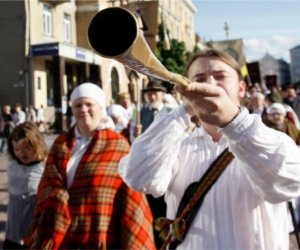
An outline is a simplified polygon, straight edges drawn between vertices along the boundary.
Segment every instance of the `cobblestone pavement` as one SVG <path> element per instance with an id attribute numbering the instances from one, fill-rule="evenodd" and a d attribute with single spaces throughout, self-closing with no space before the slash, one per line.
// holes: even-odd
<path id="1" fill-rule="evenodd" d="M 0 157 L 0 249 L 2 249 L 2 244 L 5 237 L 6 212 L 7 208 L 8 199 L 7 190 L 8 192 L 7 185 L 7 174 L 6 176 L 8 158 L 5 154 L 1 154 Z M 294 234 L 290 234 L 290 250 L 294 250 L 299 249 L 297 246 L 296 238 Z M 51 145 L 57 135 L 53 134 L 49 135 L 45 135 L 45 139 L 47 143 L 48 146 L 52 146 Z"/>

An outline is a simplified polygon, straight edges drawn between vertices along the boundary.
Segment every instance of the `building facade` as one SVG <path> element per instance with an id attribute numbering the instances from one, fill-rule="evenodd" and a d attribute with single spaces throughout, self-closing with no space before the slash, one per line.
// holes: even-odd
<path id="1" fill-rule="evenodd" d="M 281 86 L 285 86 L 291 84 L 291 77 L 290 64 L 286 62 L 286 61 L 282 59 L 278 59 L 277 62 L 278 62 L 279 70 L 279 77 L 280 77 L 279 81 L 281 85 Z"/>
<path id="2" fill-rule="evenodd" d="M 262 57 L 259 61 L 259 66 L 261 81 L 262 84 L 269 88 L 273 87 L 271 86 L 280 87 L 289 84 L 291 79 L 290 76 L 289 64 L 282 59 L 277 60 L 272 56 L 268 53 L 266 53 L 264 57 Z"/>
<path id="3" fill-rule="evenodd" d="M 158 24 L 164 23 L 163 24 L 169 39 L 175 39 L 179 41 L 184 42 L 188 51 L 192 51 L 196 45 L 195 32 L 195 14 L 197 10 L 195 6 L 191 0 L 133 0 L 121 1 L 113 0 L 109 2 L 111 2 L 115 5 L 119 4 L 123 7 L 127 8 L 134 12 L 141 17 L 143 24 L 147 27 L 144 30 L 144 34 L 147 41 L 151 48 L 153 49 L 153 43 L 156 44 L 158 37 Z"/>
<path id="4" fill-rule="evenodd" d="M 173 38 L 178 40 L 184 42 L 188 51 L 192 51 L 194 49 L 196 41 L 195 38 L 195 24 L 194 17 L 197 10 L 191 0 L 159 0 L 159 23 L 164 22 L 166 28 L 169 32 L 169 35 L 171 39 Z"/>
<path id="5" fill-rule="evenodd" d="M 292 82 L 295 83 L 299 83 L 300 81 L 300 45 L 299 45 L 295 47 L 291 49 L 290 49 L 291 67 L 291 72 Z"/>
<path id="6" fill-rule="evenodd" d="M 0 56 L 5 59 L 0 62 L 1 81 L 0 88 L 0 105 L 9 104 L 13 106 L 19 101 L 23 106 L 33 105 L 38 109 L 42 104 L 46 111 L 48 120 L 54 123 L 57 130 L 65 130 L 65 116 L 67 112 L 70 94 L 74 87 L 81 83 L 89 81 L 97 84 L 102 87 L 107 97 L 107 105 L 113 102 L 118 92 L 130 92 L 134 100 L 139 96 L 139 91 L 146 85 L 148 78 L 126 67 L 115 60 L 102 57 L 92 50 L 87 39 L 87 30 L 92 17 L 101 10 L 111 6 L 120 6 L 137 11 L 141 18 L 147 20 L 149 29 L 144 32 L 147 42 L 152 45 L 151 49 L 155 49 L 158 27 L 158 23 L 164 19 L 172 37 L 185 42 L 190 51 L 195 43 L 194 20 L 195 8 L 190 0 L 131 1 L 81 0 L 24 0 L 22 1 L 0 1 L 0 33 L 2 38 L 0 42 Z M 137 7 L 147 6 L 148 2 L 152 4 L 150 9 Z M 155 21 L 150 24 L 150 18 L 154 13 Z"/>

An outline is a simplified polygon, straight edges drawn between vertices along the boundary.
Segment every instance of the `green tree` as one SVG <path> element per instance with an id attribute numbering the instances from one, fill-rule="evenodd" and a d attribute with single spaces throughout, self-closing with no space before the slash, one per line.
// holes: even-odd
<path id="1" fill-rule="evenodd" d="M 185 71 L 184 70 L 186 63 L 189 58 L 190 54 L 186 49 L 184 42 L 179 42 L 179 41 L 175 39 L 171 39 L 170 44 L 170 48 L 165 48 L 165 44 L 167 39 L 165 36 L 164 27 L 163 23 L 159 25 L 159 40 L 157 43 L 157 47 L 155 53 L 157 57 L 161 62 L 169 71 L 181 74 Z"/>

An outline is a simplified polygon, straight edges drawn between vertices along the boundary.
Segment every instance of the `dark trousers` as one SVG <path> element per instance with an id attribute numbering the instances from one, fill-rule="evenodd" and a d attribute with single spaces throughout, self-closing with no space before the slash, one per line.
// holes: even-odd
<path id="1" fill-rule="evenodd" d="M 154 220 L 160 217 L 166 217 L 166 204 L 164 200 L 164 197 L 162 196 L 158 198 L 155 198 L 151 195 L 147 195 L 147 199 L 152 212 L 153 218 Z M 159 232 L 153 229 L 154 237 L 157 250 L 158 248 L 159 250 L 163 243 L 163 241 L 159 236 Z"/>
<path id="2" fill-rule="evenodd" d="M 26 247 L 15 242 L 11 241 L 7 239 L 5 239 L 5 241 L 3 243 L 3 249 L 27 249 Z"/>

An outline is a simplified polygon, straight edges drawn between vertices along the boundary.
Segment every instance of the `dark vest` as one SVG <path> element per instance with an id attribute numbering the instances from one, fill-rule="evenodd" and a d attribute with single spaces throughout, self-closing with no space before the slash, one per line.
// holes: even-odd
<path id="1" fill-rule="evenodd" d="M 146 106 L 142 107 L 140 114 L 140 116 L 142 127 L 142 133 L 146 130 L 153 121 L 154 119 L 154 115 L 155 115 L 152 109 L 151 110 L 149 106 Z"/>

